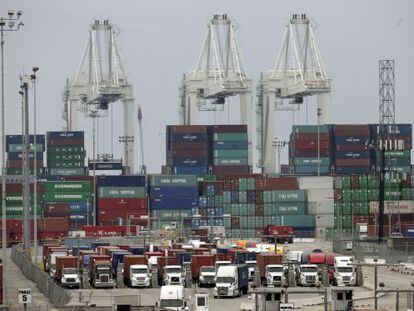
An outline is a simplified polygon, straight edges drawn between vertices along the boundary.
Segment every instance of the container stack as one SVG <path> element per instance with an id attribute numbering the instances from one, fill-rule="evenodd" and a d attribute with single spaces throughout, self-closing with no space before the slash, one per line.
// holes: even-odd
<path id="1" fill-rule="evenodd" d="M 320 238 L 332 237 L 334 232 L 334 200 L 333 177 L 329 176 L 314 177 L 309 176 L 305 177 L 298 177 L 298 181 L 299 189 L 307 191 L 307 213 L 314 216 L 315 220 L 315 237 Z"/>
<path id="2" fill-rule="evenodd" d="M 335 152 L 334 156 L 335 172 L 338 174 L 369 174 L 371 167 L 371 159 L 369 150 L 370 138 L 370 130 L 369 125 L 334 125 L 333 129 L 334 133 L 334 148 Z"/>
<path id="3" fill-rule="evenodd" d="M 7 175 L 21 175 L 23 172 L 23 154 L 22 135 L 7 135 L 6 138 L 7 166 Z M 34 146 L 34 135 L 30 135 L 29 138 L 30 147 L 29 148 L 29 162 L 30 174 L 34 174 L 34 152 L 36 152 L 36 171 L 37 175 L 42 175 L 44 172 L 44 163 L 43 154 L 45 150 L 45 135 L 36 135 L 36 146 Z"/>
<path id="4" fill-rule="evenodd" d="M 299 174 L 318 174 L 318 135 L 319 137 L 319 166 L 320 174 L 329 174 L 331 166 L 331 140 L 330 127 L 327 125 L 319 125 L 319 136 L 318 133 L 318 125 L 298 125 L 293 127 L 290 137 L 289 151 L 290 165 L 294 167 L 294 173 Z"/>
<path id="5" fill-rule="evenodd" d="M 152 222 L 152 228 L 157 229 L 175 225 L 176 226 L 182 226 L 180 225 L 191 226 L 192 222 L 192 214 L 198 207 L 199 193 L 198 188 L 197 177 L 194 175 L 154 175 L 150 177 L 149 187 L 150 207 Z"/>
<path id="6" fill-rule="evenodd" d="M 380 168 L 381 162 L 380 163 L 381 156 L 378 147 L 384 148 L 385 150 L 384 160 L 385 170 L 390 171 L 394 171 L 402 173 L 411 173 L 411 161 L 412 139 L 412 124 L 403 124 L 387 125 L 371 124 L 370 126 L 372 139 L 377 147 L 377 150 L 373 156 L 373 161 L 375 164 L 377 172 Z M 381 133 L 385 133 L 383 138 L 381 138 Z"/>
<path id="7" fill-rule="evenodd" d="M 84 131 L 76 131 L 68 132 L 65 131 L 61 132 L 47 132 L 47 159 L 48 175 L 85 175 L 85 166 L 84 159 L 85 161 L 84 135 Z"/>
<path id="8" fill-rule="evenodd" d="M 248 174 L 250 170 L 248 158 L 248 142 L 247 125 L 215 125 L 213 126 L 209 126 L 209 131 L 212 143 L 212 155 L 213 173 L 217 175 L 227 175 Z"/>
<path id="9" fill-rule="evenodd" d="M 201 216 L 198 219 L 193 217 L 192 224 L 193 227 L 206 226 L 223 226 L 223 182 L 219 181 L 203 181 L 201 184 L 202 194 L 199 198 L 199 207 L 193 210 L 193 216 L 197 214 Z"/>
<path id="10" fill-rule="evenodd" d="M 97 176 L 97 217 L 99 225 L 107 225 L 128 224 L 129 221 L 134 224 L 139 225 L 146 225 L 146 221 L 140 219 L 141 216 L 148 215 L 146 177 L 142 175 L 133 175 L 129 176 Z"/>
<path id="11" fill-rule="evenodd" d="M 189 174 L 200 175 L 207 174 L 209 169 L 209 143 L 207 126 L 203 125 L 169 125 L 166 129 L 167 150 L 166 151 L 166 164 L 171 170 L 171 174 Z"/>
<path id="12" fill-rule="evenodd" d="M 68 218 L 69 230 L 78 230 L 89 223 L 93 223 L 91 218 L 93 197 L 92 196 L 92 185 L 91 181 L 46 181 L 44 184 L 43 212 L 45 217 L 64 217 Z"/>

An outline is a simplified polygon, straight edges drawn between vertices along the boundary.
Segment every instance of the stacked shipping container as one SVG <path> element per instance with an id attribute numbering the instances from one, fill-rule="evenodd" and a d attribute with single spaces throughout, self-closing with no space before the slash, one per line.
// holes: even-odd
<path id="1" fill-rule="evenodd" d="M 23 167 L 23 148 L 22 141 L 23 143 L 22 135 L 7 135 L 6 138 L 7 164 L 7 175 L 21 175 L 23 172 L 22 165 Z M 30 147 L 29 148 L 29 160 L 30 174 L 33 174 L 34 170 L 34 152 L 36 152 L 36 171 L 37 175 L 43 174 L 44 170 L 43 154 L 45 150 L 45 135 L 36 135 L 36 146 L 34 146 L 34 135 L 30 135 L 29 138 Z"/>
<path id="2" fill-rule="evenodd" d="M 199 196 L 198 185 L 197 179 L 195 175 L 152 175 L 149 180 L 149 187 L 150 207 L 151 217 L 154 218 L 152 228 L 160 228 L 171 225 L 171 223 L 182 223 L 186 225 L 191 225 L 193 212 L 197 212 Z"/>
<path id="3" fill-rule="evenodd" d="M 97 223 L 100 225 L 106 225 L 127 224 L 129 219 L 133 218 L 135 224 L 143 225 L 145 222 L 141 222 L 138 218 L 144 215 L 148 215 L 146 181 L 146 177 L 142 175 L 132 175 L 130 176 L 98 176 L 97 179 L 97 214 L 98 219 Z"/>
<path id="4" fill-rule="evenodd" d="M 248 174 L 250 170 L 249 167 L 248 142 L 247 125 L 215 125 L 213 126 L 209 126 L 209 131 L 212 143 L 211 150 L 212 148 L 212 154 L 213 174 L 225 174 L 229 175 L 238 174 Z"/>
<path id="5" fill-rule="evenodd" d="M 209 165 L 209 143 L 207 126 L 203 125 L 195 125 L 173 126 L 167 126 L 166 137 L 167 142 L 166 161 L 167 166 L 171 168 L 171 174 L 189 174 L 200 175 L 208 173 Z"/>
<path id="6" fill-rule="evenodd" d="M 318 160 L 319 162 L 319 166 L 320 174 L 329 174 L 331 166 L 331 134 L 330 127 L 326 125 L 319 125 L 319 136 L 318 133 L 318 126 L 310 125 L 299 125 L 293 126 L 290 138 L 289 151 L 290 165 L 294 167 L 294 172 L 297 174 L 318 174 Z M 319 138 L 319 145 L 318 142 L 318 136 Z M 319 153 L 318 150 L 318 145 L 319 147 Z"/>
<path id="7" fill-rule="evenodd" d="M 44 184 L 43 212 L 45 217 L 67 217 L 69 221 L 69 226 L 70 230 L 78 230 L 83 226 L 87 225 L 91 219 L 92 187 L 92 181 L 46 181 Z"/>
<path id="8" fill-rule="evenodd" d="M 201 183 L 202 195 L 199 199 L 199 207 L 192 210 L 193 214 L 200 215 L 200 219 L 192 219 L 192 227 L 207 226 L 223 226 L 223 182 L 219 181 L 204 181 Z"/>
<path id="9" fill-rule="evenodd" d="M 47 132 L 47 166 L 49 175 L 85 175 L 85 166 L 84 161 L 86 153 L 84 147 L 84 131 L 73 131 L 71 132 Z"/>

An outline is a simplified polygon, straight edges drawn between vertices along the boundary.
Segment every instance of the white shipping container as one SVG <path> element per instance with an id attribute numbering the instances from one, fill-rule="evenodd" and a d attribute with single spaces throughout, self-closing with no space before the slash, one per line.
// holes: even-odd
<path id="1" fill-rule="evenodd" d="M 334 200 L 323 200 L 325 201 L 313 202 L 308 202 L 308 214 L 330 214 L 334 213 Z"/>
<path id="2" fill-rule="evenodd" d="M 385 214 L 392 213 L 395 209 L 399 208 L 400 214 L 410 214 L 414 213 L 414 201 L 385 201 L 384 204 L 384 212 Z M 371 201 L 373 202 L 370 202 L 370 212 L 371 214 L 375 214 L 379 212 L 379 202 L 375 201 Z"/>
<path id="3" fill-rule="evenodd" d="M 328 200 L 333 200 L 334 198 L 334 191 L 331 187 L 331 189 L 325 189 L 308 189 L 307 192 L 308 202 L 316 202 Z"/>
<path id="4" fill-rule="evenodd" d="M 333 228 L 334 226 L 334 214 L 318 214 L 320 215 L 315 215 L 315 226 L 318 227 L 324 227 Z"/>
<path id="5" fill-rule="evenodd" d="M 299 189 L 305 190 L 310 189 L 333 189 L 333 177 L 327 176 L 319 176 L 321 177 L 315 176 L 308 176 L 304 177 L 299 177 L 298 180 Z"/>

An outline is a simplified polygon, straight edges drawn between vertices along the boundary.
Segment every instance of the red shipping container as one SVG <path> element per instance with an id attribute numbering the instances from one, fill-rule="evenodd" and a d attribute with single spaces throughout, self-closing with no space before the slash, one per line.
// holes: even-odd
<path id="1" fill-rule="evenodd" d="M 291 150 L 293 154 L 293 157 L 317 157 L 318 155 L 318 150 L 302 149 L 294 149 L 296 150 Z M 320 149 L 320 157 L 329 157 L 330 155 L 330 150 L 327 148 L 323 149 Z"/>
<path id="2" fill-rule="evenodd" d="M 294 139 L 297 140 L 317 140 L 318 138 L 318 133 L 294 133 Z M 330 133 L 321 133 L 319 134 L 319 138 L 322 142 L 322 140 L 330 140 Z"/>
<path id="3" fill-rule="evenodd" d="M 334 124 L 334 134 L 337 136 L 370 136 L 370 130 L 369 125 L 354 124 L 340 125 L 336 124 L 335 126 Z"/>
<path id="4" fill-rule="evenodd" d="M 82 228 L 85 233 L 86 237 L 95 237 L 116 236 L 121 236 L 125 235 L 129 231 L 128 230 L 127 226 L 103 226 L 105 227 L 99 226 L 85 226 Z M 136 234 L 136 227 L 134 226 L 130 226 L 130 230 L 131 234 Z"/>
<path id="5" fill-rule="evenodd" d="M 106 199 L 100 198 L 97 204 L 99 209 L 107 208 L 111 208 L 115 210 L 121 210 L 130 208 L 143 209 L 147 209 L 147 199 L 145 198 L 104 198 Z"/>
<path id="6" fill-rule="evenodd" d="M 258 190 L 294 190 L 298 189 L 297 177 L 282 177 L 280 178 L 268 178 L 264 179 L 264 181 L 263 188 Z"/>
<path id="7" fill-rule="evenodd" d="M 168 149 L 171 150 L 208 150 L 209 146 L 208 142 L 196 142 L 192 143 L 182 142 L 172 142 L 168 144 Z"/>
<path id="8" fill-rule="evenodd" d="M 62 176 L 64 181 L 89 181 L 93 182 L 93 176 L 87 176 L 83 175 L 79 176 L 67 175 L 69 176 Z"/>
<path id="9" fill-rule="evenodd" d="M 62 139 L 52 139 L 48 140 L 47 145 L 48 147 L 61 146 L 84 146 L 84 139 L 66 138 Z"/>
<path id="10" fill-rule="evenodd" d="M 179 158 L 186 157 L 203 158 L 208 157 L 208 150 L 206 149 L 204 150 L 167 150 L 167 158 Z"/>
<path id="11" fill-rule="evenodd" d="M 251 167 L 249 166 L 213 166 L 213 174 L 218 175 L 232 175 L 247 174 L 251 171 Z"/>
<path id="12" fill-rule="evenodd" d="M 47 217 L 51 216 L 58 217 L 69 216 L 70 214 L 70 204 L 68 203 L 45 203 L 43 208 L 44 216 Z"/>
<path id="13" fill-rule="evenodd" d="M 173 126 L 168 126 L 167 129 L 171 133 L 205 133 L 207 132 L 208 126 L 204 125 L 171 125 Z"/>
<path id="14" fill-rule="evenodd" d="M 214 125 L 210 126 L 210 131 L 213 133 L 247 133 L 247 125 L 240 125 L 236 124 L 238 125 Z"/>
<path id="15" fill-rule="evenodd" d="M 336 159 L 335 161 L 335 165 L 338 166 L 370 166 L 370 160 L 369 158 L 367 159 Z"/>
<path id="16" fill-rule="evenodd" d="M 368 146 L 364 144 L 337 144 L 339 145 L 335 145 L 336 152 L 337 151 L 343 152 L 350 151 L 355 151 L 353 152 L 362 151 L 366 151 L 368 150 Z"/>
<path id="17" fill-rule="evenodd" d="M 69 231 L 69 227 L 68 218 L 62 217 L 50 217 L 52 218 L 47 218 L 39 219 L 38 222 L 38 230 L 42 232 L 63 232 L 61 231 L 67 232 Z"/>
<path id="18" fill-rule="evenodd" d="M 294 149 L 304 149 L 317 150 L 318 148 L 318 141 L 316 140 L 295 140 L 294 143 Z M 320 141 L 319 144 L 319 149 L 328 149 L 330 146 L 330 142 L 328 141 Z"/>
<path id="19" fill-rule="evenodd" d="M 7 167 L 10 168 L 22 168 L 22 160 L 7 160 Z M 42 168 L 44 164 L 43 161 L 44 160 L 37 160 L 36 163 L 37 168 Z M 34 160 L 29 160 L 29 164 L 30 168 L 33 168 L 35 163 Z"/>
<path id="20" fill-rule="evenodd" d="M 23 189 L 23 184 L 21 183 L 6 183 L 6 193 L 22 193 Z M 38 182 L 37 185 L 37 193 L 43 193 L 44 191 L 44 184 Z M 32 182 L 30 185 L 30 192 L 34 192 L 34 185 Z"/>

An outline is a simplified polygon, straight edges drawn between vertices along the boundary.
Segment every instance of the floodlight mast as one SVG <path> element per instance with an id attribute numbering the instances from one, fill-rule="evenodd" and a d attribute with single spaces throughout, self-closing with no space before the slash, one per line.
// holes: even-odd
<path id="1" fill-rule="evenodd" d="M 197 111 L 222 111 L 227 98 L 238 95 L 240 104 L 240 123 L 248 125 L 249 162 L 251 166 L 252 155 L 252 80 L 248 78 L 242 58 L 239 46 L 235 36 L 236 24 L 227 14 L 215 14 L 209 21 L 207 25 L 207 29 L 195 69 L 184 75 L 179 88 L 180 101 L 179 106 L 179 114 L 180 124 L 185 125 L 196 124 Z"/>
<path id="2" fill-rule="evenodd" d="M 287 24 L 284 37 L 274 68 L 262 73 L 257 89 L 257 103 L 256 112 L 259 158 L 259 166 L 263 173 L 276 173 L 276 157 L 272 145 L 276 132 L 276 120 L 275 111 L 290 111 L 300 109 L 295 107 L 303 103 L 303 97 L 317 95 L 318 119 L 318 124 L 329 124 L 329 117 L 331 82 L 327 75 L 321 54 L 315 38 L 312 22 L 305 14 L 294 14 Z M 283 105 L 284 101 L 289 101 L 288 105 Z"/>
<path id="3" fill-rule="evenodd" d="M 89 111 L 98 107 L 100 117 L 105 116 L 108 110 L 108 106 L 118 101 L 122 101 L 124 110 L 124 137 L 134 137 L 134 101 L 132 85 L 128 81 L 121 59 L 116 39 L 116 35 L 114 25 L 110 24 L 108 20 L 101 21 L 96 20 L 90 26 L 89 35 L 80 65 L 75 75 L 71 80 L 65 95 L 67 101 L 67 106 L 64 110 L 64 118 L 67 122 L 67 130 L 77 130 L 77 118 L 79 111 L 83 112 L 86 118 L 90 116 Z M 125 142 L 124 147 L 125 174 L 130 174 L 134 172 L 134 141 L 132 139 Z"/>

